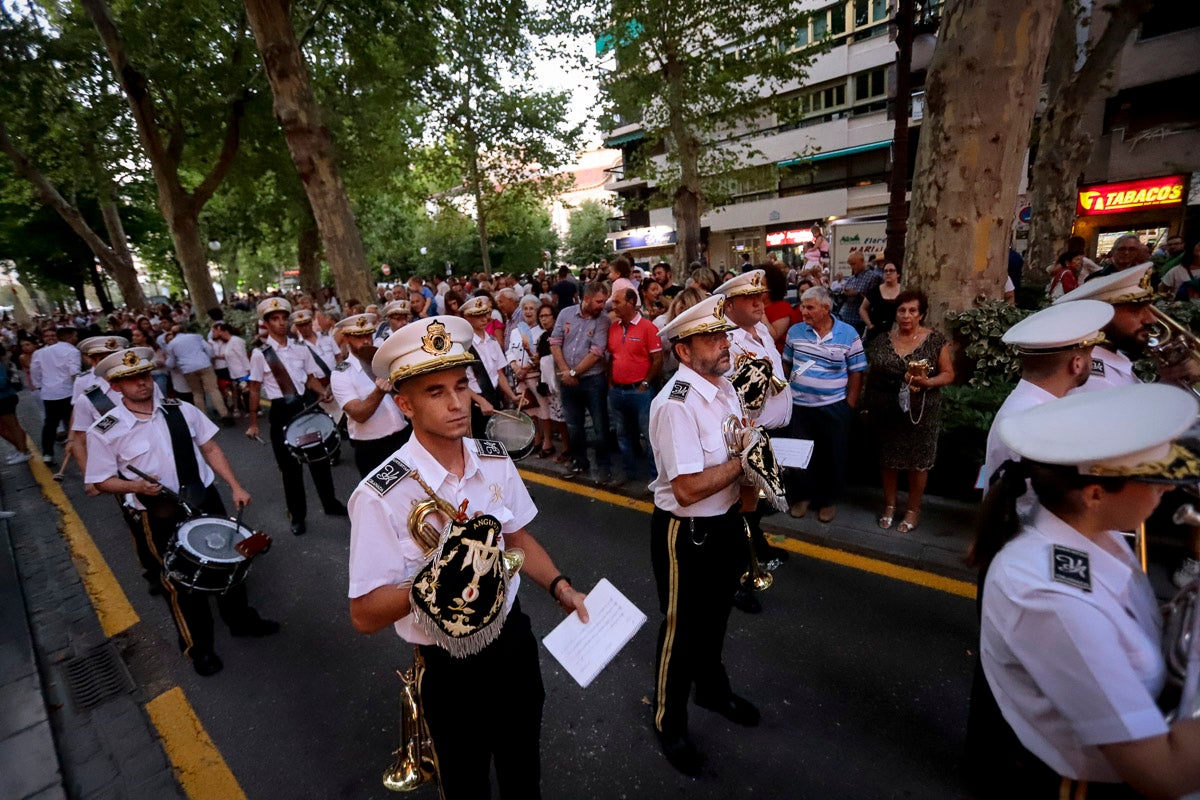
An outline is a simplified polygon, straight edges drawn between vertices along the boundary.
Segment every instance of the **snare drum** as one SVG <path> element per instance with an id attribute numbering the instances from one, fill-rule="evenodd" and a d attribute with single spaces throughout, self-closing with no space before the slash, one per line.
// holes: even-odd
<path id="1" fill-rule="evenodd" d="M 250 537 L 251 531 L 244 526 L 239 529 L 236 522 L 222 517 L 203 516 L 188 520 L 179 526 L 163 557 L 163 567 L 173 582 L 196 591 L 223 593 L 244 580 L 249 570 L 250 561 L 234 549 L 239 542 Z"/>
<path id="2" fill-rule="evenodd" d="M 504 444 L 511 458 L 515 461 L 526 457 L 533 451 L 536 434 L 535 424 L 530 416 L 520 411 L 505 410 L 494 413 L 489 419 L 485 428 L 487 438 L 498 441 Z"/>
<path id="3" fill-rule="evenodd" d="M 339 451 L 340 439 L 335 422 L 329 415 L 321 411 L 313 410 L 298 415 L 284 428 L 284 442 L 291 455 L 302 463 L 320 462 L 330 459 Z"/>

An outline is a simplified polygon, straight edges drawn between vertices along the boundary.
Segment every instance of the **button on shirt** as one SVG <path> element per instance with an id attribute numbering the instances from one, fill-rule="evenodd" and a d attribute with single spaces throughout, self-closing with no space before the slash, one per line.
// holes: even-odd
<path id="1" fill-rule="evenodd" d="M 661 340 L 654 324 L 636 313 L 628 324 L 618 320 L 610 324 L 608 332 L 608 348 L 612 358 L 611 374 L 613 382 L 619 384 L 637 384 L 647 379 L 651 366 L 651 355 L 662 352 Z"/>
<path id="2" fill-rule="evenodd" d="M 367 422 L 357 422 L 347 413 L 346 418 L 350 439 L 358 441 L 369 441 L 383 438 L 403 429 L 409 423 L 390 396 L 385 396 Z M 330 386 L 336 403 L 343 408 L 347 402 L 365 400 L 376 388 L 375 382 L 365 371 L 360 359 L 352 355 L 341 366 L 333 371 L 330 380 Z"/>
<path id="3" fill-rule="evenodd" d="M 421 547 L 411 538 L 407 520 L 414 504 L 429 499 L 424 490 L 411 476 L 403 478 L 382 495 L 369 485 L 370 476 L 353 491 L 348 503 L 351 526 L 349 569 L 349 598 L 361 597 L 382 586 L 409 583 L 426 560 Z M 456 507 L 464 500 L 470 500 L 466 514 L 488 513 L 500 521 L 502 534 L 510 534 L 524 529 L 536 516 L 537 510 L 511 459 L 506 457 L 485 457 L 478 455 L 474 439 L 464 439 L 465 469 L 461 479 L 450 473 L 413 437 L 392 456 L 417 472 L 433 491 Z M 432 644 L 432 640 L 419 629 L 410 613 L 393 624 L 396 631 L 404 640 L 414 644 Z M 520 575 L 511 579 L 506 598 L 506 608 L 511 610 L 520 582 Z"/>
<path id="4" fill-rule="evenodd" d="M 81 368 L 81 358 L 79 350 L 73 345 L 60 341 L 54 344 L 36 350 L 31 357 L 30 375 L 33 385 L 39 389 L 39 397 L 44 401 L 71 398 L 74 381 Z"/>
<path id="5" fill-rule="evenodd" d="M 1085 385 L 1069 390 L 1068 395 L 1132 385 L 1142 382 L 1133 372 L 1133 363 L 1122 353 L 1097 345 L 1092 351 L 1093 369 Z"/>
<path id="6" fill-rule="evenodd" d="M 117 406 L 87 431 L 88 459 L 85 483 L 97 483 L 118 476 L 133 480 L 137 476 L 125 470 L 130 465 L 156 478 L 167 489 L 178 491 L 180 487 L 168 426 L 161 404 L 156 403 L 154 416 L 144 420 L 137 417 L 119 400 Z M 217 432 L 219 428 L 200 410 L 190 403 L 180 403 L 179 407 L 189 430 L 201 480 L 206 487 L 214 481 L 214 472 L 199 452 L 198 446 L 207 443 Z M 136 509 L 145 509 L 136 496 L 126 495 L 126 504 Z M 116 423 L 106 427 L 105 419 L 114 418 Z"/>
<path id="7" fill-rule="evenodd" d="M 739 357 L 744 356 L 770 359 L 773 376 L 786 381 L 781 355 L 775 346 L 770 331 L 764 323 L 758 322 L 755 327 L 753 334 L 740 327 L 729 332 L 731 367 L 728 377 L 737 365 Z M 768 398 L 756 423 L 769 431 L 789 426 L 792 412 L 792 397 L 790 391 L 783 390 Z"/>
<path id="8" fill-rule="evenodd" d="M 307 348 L 290 338 L 282 345 L 272 337 L 268 337 L 267 342 L 262 346 L 273 348 L 292 381 L 297 392 L 301 394 L 305 391 L 305 384 L 309 375 L 323 377 L 310 352 Z M 260 382 L 263 395 L 269 400 L 281 399 L 283 394 L 263 353 L 263 348 L 258 348 L 251 354 L 249 380 L 255 382 Z"/>
<path id="9" fill-rule="evenodd" d="M 697 474 L 707 468 L 727 462 L 730 458 L 722 431 L 723 421 L 731 414 L 741 417 L 739 402 L 730 382 L 723 378 L 715 385 L 684 364 L 651 402 L 649 437 L 658 475 L 650 485 L 656 507 L 682 517 L 713 517 L 725 514 L 739 498 L 739 487 L 736 482 L 690 505 L 682 506 L 676 498 L 669 482 L 681 475 Z"/>
<path id="10" fill-rule="evenodd" d="M 1120 782 L 1120 778 L 1098 746 L 1165 735 L 1169 728 L 1155 701 L 1165 682 L 1165 667 L 1160 649 L 1161 619 L 1151 586 L 1118 532 L 1105 532 L 1097 542 L 1086 538 L 1040 505 L 1033 511 L 1033 522 L 1001 549 L 990 567 L 984 587 L 981 623 L 981 660 L 988 683 L 1004 716 L 1024 746 L 1061 776 L 1077 780 Z M 1054 580 L 1053 546 L 1060 545 L 1088 554 L 1091 591 Z"/>
<path id="11" fill-rule="evenodd" d="M 177 369 L 185 375 L 212 367 L 212 351 L 207 342 L 199 334 L 191 333 L 178 333 L 164 346 L 168 356 L 167 361 L 168 368 Z"/>
<path id="12" fill-rule="evenodd" d="M 564 309 L 560 312 L 551 335 L 550 344 L 561 348 L 564 360 L 569 368 L 573 368 L 580 363 L 587 354 L 591 353 L 599 359 L 596 364 L 576 377 L 602 374 L 604 370 L 603 361 L 607 344 L 610 318 L 603 313 L 594 318 L 586 318 L 581 315 L 579 306 L 575 305 Z"/>
<path id="13" fill-rule="evenodd" d="M 782 361 L 790 366 L 792 400 L 794 404 L 809 407 L 825 406 L 844 400 L 849 373 L 867 370 L 867 361 L 860 338 L 854 328 L 835 318 L 832 328 L 826 336 L 820 337 L 809 323 L 802 322 L 792 326 L 787 332 Z"/>

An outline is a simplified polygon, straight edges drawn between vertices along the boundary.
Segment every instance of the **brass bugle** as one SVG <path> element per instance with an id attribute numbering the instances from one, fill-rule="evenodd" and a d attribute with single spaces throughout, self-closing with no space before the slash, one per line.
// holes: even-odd
<path id="1" fill-rule="evenodd" d="M 415 653 L 413 667 L 403 673 L 397 672 L 402 682 L 400 697 L 400 743 L 395 753 L 395 761 L 383 774 L 382 779 L 386 790 L 398 792 L 411 792 L 436 779 L 437 775 L 432 743 L 424 720 L 419 693 L 419 683 L 423 667 L 419 653 Z"/>
<path id="2" fill-rule="evenodd" d="M 415 504 L 410 511 L 407 522 L 411 538 L 420 546 L 425 557 L 430 556 L 439 544 L 446 526 L 439 528 L 428 519 L 433 515 L 439 513 L 445 515 L 448 519 L 447 525 L 460 517 L 462 511 L 446 500 L 437 495 L 421 478 L 415 469 L 411 475 L 427 493 L 428 499 Z M 521 548 L 507 548 L 501 553 L 506 573 L 510 579 L 523 567 L 525 555 Z"/>
<path id="3" fill-rule="evenodd" d="M 773 584 L 773 575 L 762 567 L 757 557 L 751 532 L 747 523 L 743 518 L 743 525 L 749 547 L 749 567 L 747 571 L 741 578 L 741 583 L 745 588 L 760 592 L 770 588 Z"/>
<path id="4" fill-rule="evenodd" d="M 1147 343 L 1147 350 L 1154 358 L 1160 367 L 1167 366 L 1177 366 L 1189 360 L 1196 361 L 1200 366 L 1200 338 L 1188 328 L 1151 303 L 1149 309 L 1157 321 L 1149 326 L 1149 337 Z M 1200 397 L 1200 386 L 1188 380 L 1178 382 L 1180 386 Z"/>

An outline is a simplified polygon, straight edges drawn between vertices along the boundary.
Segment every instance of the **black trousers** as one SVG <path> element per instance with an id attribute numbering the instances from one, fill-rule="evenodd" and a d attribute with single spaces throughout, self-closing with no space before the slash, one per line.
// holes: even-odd
<path id="1" fill-rule="evenodd" d="M 655 728 L 661 733 L 674 736 L 686 733 L 688 696 L 694 683 L 697 694 L 717 702 L 731 692 L 728 677 L 722 662 L 722 652 L 732 601 L 731 593 L 725 588 L 731 586 L 744 569 L 746 545 L 741 516 L 736 505 L 719 517 L 682 518 L 656 507 L 651 518 L 651 556 L 660 605 L 665 618 L 660 628 L 657 648 L 655 698 Z"/>
<path id="2" fill-rule="evenodd" d="M 60 425 L 69 422 L 72 408 L 71 403 L 71 397 L 54 400 L 43 400 L 44 414 L 44 419 L 41 436 L 41 446 L 43 454 L 54 457 L 57 431 Z"/>
<path id="3" fill-rule="evenodd" d="M 361 477 L 365 478 L 387 459 L 410 438 L 412 431 L 411 426 L 407 426 L 401 430 L 382 438 L 370 440 L 350 440 L 354 453 L 354 460 Z"/>
<path id="4" fill-rule="evenodd" d="M 158 585 L 161 581 L 161 563 L 156 557 L 144 532 L 143 512 L 131 508 L 123 503 L 121 495 L 114 495 L 126 524 L 130 531 L 138 561 L 143 571 L 143 577 L 149 584 Z"/>
<path id="5" fill-rule="evenodd" d="M 179 634 L 180 647 L 185 656 L 192 657 L 199 654 L 212 652 L 214 639 L 213 620 L 209 603 L 211 592 L 195 592 L 174 583 L 162 569 L 162 558 L 183 517 L 157 517 L 141 511 L 144 542 L 159 566 L 164 594 Z M 222 620 L 231 628 L 237 628 L 257 617 L 257 613 L 249 608 L 245 580 L 216 597 L 217 607 Z M 208 486 L 201 509 L 205 514 L 224 517 L 226 513 L 225 507 L 214 486 Z"/>
<path id="6" fill-rule="evenodd" d="M 420 687 L 421 703 L 434 746 L 444 800 L 473 800 L 490 798 L 490 766 L 493 758 L 501 797 L 507 800 L 537 800 L 540 796 L 540 738 L 544 693 L 536 639 L 532 633 L 529 618 L 521 612 L 519 600 L 514 603 L 499 637 L 481 652 L 461 659 L 452 657 L 447 651 L 432 645 L 419 646 L 426 668 Z M 499 711 L 503 712 L 490 725 L 486 720 Z"/>
<path id="7" fill-rule="evenodd" d="M 272 449 L 282 478 L 286 504 L 292 523 L 302 522 L 306 519 L 307 507 L 302 465 L 289 451 L 284 442 L 284 432 L 287 424 L 316 398 L 308 393 L 289 404 L 281 399 L 272 401 L 269 413 L 270 437 Z M 340 505 L 335 495 L 330 462 L 326 460 L 307 464 L 323 508 L 328 511 Z"/>
<path id="8" fill-rule="evenodd" d="M 788 500 L 791 504 L 801 500 L 810 500 L 815 508 L 819 509 L 836 504 L 844 487 L 849 457 L 850 429 L 854 411 L 845 400 L 825 406 L 813 407 L 794 405 L 789 434 L 795 438 L 814 440 L 814 448 L 810 464 L 806 470 L 788 469 L 785 474 Z"/>

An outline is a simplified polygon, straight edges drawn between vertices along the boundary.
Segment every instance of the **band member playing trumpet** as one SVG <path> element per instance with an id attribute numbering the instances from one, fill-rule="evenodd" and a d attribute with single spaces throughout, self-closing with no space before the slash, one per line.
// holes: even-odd
<path id="1" fill-rule="evenodd" d="M 472 326 L 460 317 L 438 316 L 413 322 L 389 336 L 372 360 L 373 371 L 393 382 L 401 411 L 411 420 L 413 436 L 354 490 L 349 502 L 351 534 L 349 573 L 350 616 L 357 631 L 370 634 L 392 625 L 401 638 L 416 645 L 426 668 L 419 687 L 426 725 L 433 743 L 443 796 L 452 799 L 489 797 L 489 775 L 493 758 L 502 797 L 536 798 L 540 796 L 540 730 L 544 697 L 536 641 L 516 595 L 522 578 L 517 574 L 498 582 L 492 570 L 500 550 L 524 550 L 523 574 L 550 592 L 564 612 L 576 611 L 587 622 L 584 595 L 576 590 L 526 528 L 538 513 L 511 459 L 500 443 L 470 438 L 472 393 L 468 380 Z M 443 603 L 429 604 L 425 599 L 450 586 L 456 577 L 443 574 L 441 580 L 423 580 L 448 558 L 457 527 L 490 527 L 468 543 L 474 554 L 468 561 L 479 580 Z M 441 515 L 431 559 L 428 544 L 411 521 L 416 506 L 436 496 L 438 508 L 458 509 L 454 526 Z M 482 714 L 481 695 L 470 687 L 503 690 L 505 714 L 502 727 L 493 729 Z"/>
<path id="2" fill-rule="evenodd" d="M 200 676 L 210 676 L 224 667 L 213 646 L 213 622 L 209 605 L 209 593 L 190 591 L 162 571 L 162 559 L 179 523 L 185 520 L 184 509 L 163 495 L 164 489 L 189 499 L 196 509 L 215 516 L 225 516 L 225 507 L 215 487 L 213 478 L 218 475 L 230 485 L 235 506 L 243 507 L 251 501 L 214 437 L 218 429 L 196 405 L 157 398 L 151 374 L 153 351 L 147 347 L 119 350 L 102 360 L 95 369 L 120 395 L 120 401 L 87 431 L 89 456 L 85 480 L 102 492 L 128 495 L 127 502 L 137 509 L 144 544 L 157 561 L 163 588 L 179 633 L 180 647 Z M 265 636 L 278 632 L 280 623 L 262 618 L 248 604 L 245 582 L 240 582 L 217 597 L 218 611 L 234 636 Z M 136 476 L 131 467 L 153 477 L 154 481 Z"/>
<path id="3" fill-rule="evenodd" d="M 649 437 L 658 473 L 651 485 L 655 503 L 651 523 L 651 556 L 661 609 L 665 616 L 658 639 L 653 723 L 668 761 L 683 774 L 696 775 L 702 770 L 702 758 L 688 736 L 687 707 L 691 687 L 696 686 L 696 705 L 713 710 L 739 725 L 757 726 L 760 714 L 752 704 L 733 693 L 721 657 L 734 586 L 746 563 L 746 541 L 741 514 L 742 461 L 732 456 L 722 431 L 725 418 L 742 416 L 738 398 L 725 374 L 730 368 L 730 346 L 727 332 L 735 326 L 723 315 L 724 296 L 713 295 L 679 314 L 660 329 L 661 340 L 670 342 L 681 367 L 651 403 Z"/>
<path id="4" fill-rule="evenodd" d="M 743 417 L 747 417 L 770 433 L 787 429 L 792 415 L 792 403 L 780 352 L 775 346 L 770 330 L 763 321 L 768 289 L 765 270 L 756 269 L 732 278 L 716 288 L 715 294 L 725 296 L 724 313 L 737 327 L 729 332 L 731 367 L 727 374 L 742 400 Z M 768 545 L 760 524 L 763 515 L 756 497 L 752 505 L 742 512 L 751 533 L 758 560 L 765 563 L 786 561 L 789 557 L 787 551 Z M 758 613 L 762 606 L 749 587 L 739 582 L 734 595 L 733 605 L 748 613 Z"/>
<path id="5" fill-rule="evenodd" d="M 1113 319 L 1103 328 L 1106 340 L 1093 349 L 1091 375 L 1085 384 L 1075 389 L 1073 393 L 1088 392 L 1135 384 L 1140 382 L 1134 373 L 1132 358 L 1138 358 L 1145 350 L 1155 318 L 1151 308 L 1153 292 L 1149 284 L 1149 273 L 1154 265 L 1147 263 L 1140 266 L 1088 281 L 1055 301 L 1055 305 L 1065 304 L 1085 299 L 1107 302 L 1114 307 Z"/>
<path id="6" fill-rule="evenodd" d="M 989 797 L 1177 797 L 1200 790 L 1200 719 L 1167 722 L 1158 704 L 1168 670 L 1161 650 L 1162 620 L 1149 580 L 1119 533 L 1144 523 L 1169 487 L 1200 482 L 1200 459 L 1174 441 L 1194 423 L 1198 409 L 1195 399 L 1177 387 L 1137 385 L 1053 400 L 1002 420 L 997 433 L 1021 461 L 1006 461 L 985 501 L 972 556 L 983 573 L 980 655 L 984 673 L 1005 721 L 1019 742 L 1012 752 L 994 752 L 999 763 L 982 779 Z M 1023 523 L 1015 505 L 1030 481 L 1037 500 L 1030 522 Z"/>

